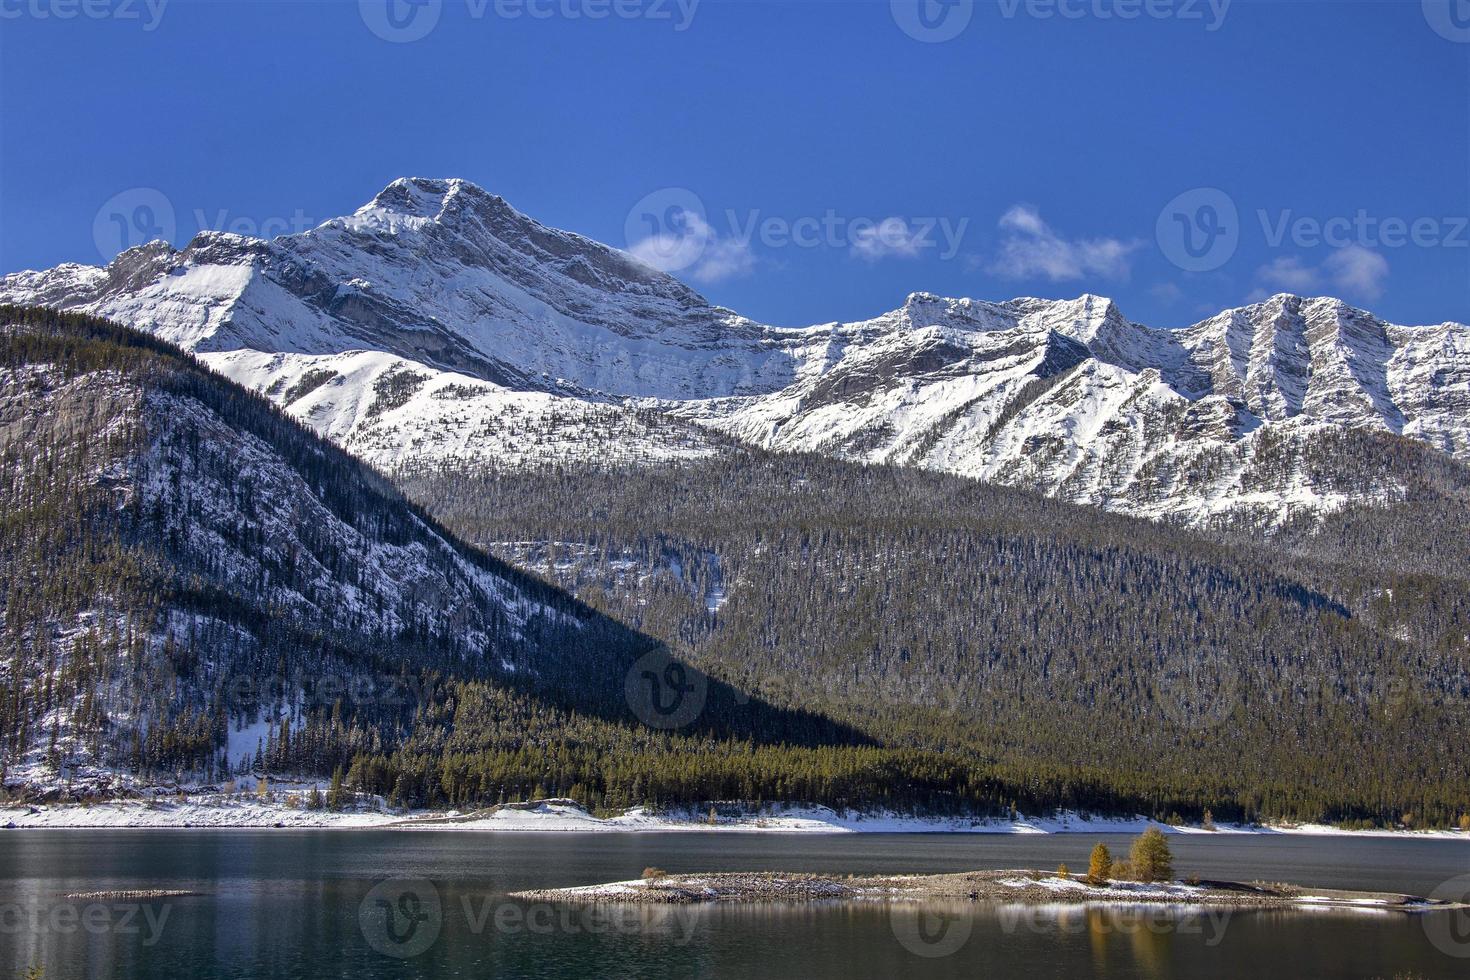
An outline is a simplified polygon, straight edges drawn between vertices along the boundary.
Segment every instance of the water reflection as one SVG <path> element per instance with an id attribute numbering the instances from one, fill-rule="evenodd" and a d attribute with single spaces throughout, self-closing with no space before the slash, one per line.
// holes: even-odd
<path id="1" fill-rule="evenodd" d="M 511 900 L 511 889 L 623 879 L 657 859 L 688 868 L 757 865 L 740 847 L 768 846 L 761 859 L 778 866 L 799 862 L 808 841 L 733 841 L 729 838 L 587 840 L 580 837 L 234 834 L 51 835 L 26 833 L 0 839 L 0 977 L 44 964 L 47 977 L 193 978 L 348 976 L 354 978 L 603 976 L 661 978 L 760 975 L 815 980 L 902 976 L 977 977 L 1237 978 L 1241 976 L 1465 977 L 1465 964 L 1431 942 L 1426 922 L 1446 921 L 1421 916 L 1343 911 L 1265 911 L 1148 905 L 1128 906 L 843 903 L 800 905 L 569 906 Z M 146 901 L 128 922 L 115 901 L 67 899 L 74 892 L 130 888 L 189 889 L 204 895 Z M 821 841 L 826 870 L 845 862 L 861 873 L 866 847 L 891 848 L 894 841 Z M 968 859 L 969 842 L 912 840 L 914 866 L 926 848 L 957 863 Z"/>

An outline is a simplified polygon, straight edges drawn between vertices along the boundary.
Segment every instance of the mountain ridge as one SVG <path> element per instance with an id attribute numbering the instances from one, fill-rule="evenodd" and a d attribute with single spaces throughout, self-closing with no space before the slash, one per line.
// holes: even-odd
<path id="1" fill-rule="evenodd" d="M 653 461 L 717 453 L 721 439 L 964 474 L 1132 514 L 1197 524 L 1247 510 L 1278 522 L 1343 506 L 1343 495 L 1321 492 L 1307 470 L 1280 471 L 1281 444 L 1300 457 L 1337 428 L 1366 428 L 1415 439 L 1464 461 L 1470 458 L 1470 327 L 1455 323 L 1410 327 L 1388 323 L 1337 299 L 1279 294 L 1178 329 L 1131 322 L 1111 299 L 1087 293 L 1069 301 L 1023 297 L 997 302 L 911 293 L 899 308 L 866 320 L 795 327 L 766 326 L 714 305 L 678 280 L 583 236 L 548 228 L 468 181 L 401 177 L 351 215 L 269 241 L 205 231 L 181 250 L 156 242 L 123 253 L 105 268 L 67 266 L 0 277 L 0 301 L 74 309 L 117 319 L 179 344 L 370 461 L 386 468 L 444 460 L 516 465 L 595 458 L 611 444 L 619 456 Z M 360 379 L 361 351 L 396 359 L 393 370 L 424 382 L 378 390 L 381 373 Z M 545 444 L 505 435 L 499 421 L 512 407 L 547 437 Z M 1409 481 L 1391 479 L 1363 493 L 1391 500 Z M 602 428 L 599 440 L 577 437 L 590 419 Z"/>

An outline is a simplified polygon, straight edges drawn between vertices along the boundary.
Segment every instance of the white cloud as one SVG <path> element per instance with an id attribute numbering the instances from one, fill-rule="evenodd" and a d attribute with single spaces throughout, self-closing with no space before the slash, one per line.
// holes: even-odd
<path id="1" fill-rule="evenodd" d="M 681 209 L 671 215 L 666 228 L 629 246 L 628 252 L 640 261 L 660 271 L 680 274 L 698 282 L 711 283 L 750 274 L 754 269 L 756 261 L 747 241 L 720 236 L 701 214 L 687 209 Z"/>
<path id="2" fill-rule="evenodd" d="M 1319 289 L 1323 280 L 1319 269 L 1305 265 L 1298 256 L 1279 256 L 1257 270 L 1258 278 L 1267 286 L 1278 287 L 1296 293 L 1309 293 Z"/>
<path id="3" fill-rule="evenodd" d="M 889 217 L 872 226 L 854 227 L 851 248 L 854 253 L 873 262 L 888 257 L 916 257 L 925 243 L 925 234 L 918 229 L 910 227 L 907 221 L 898 217 Z"/>
<path id="4" fill-rule="evenodd" d="M 1022 204 L 1015 205 L 1002 216 L 999 223 L 1000 227 L 1039 237 L 1049 236 L 1051 232 L 1035 208 Z"/>
<path id="5" fill-rule="evenodd" d="M 1319 292 L 1325 287 L 1353 297 L 1371 300 L 1381 297 L 1389 271 L 1389 264 L 1383 256 L 1355 243 L 1336 249 L 1318 266 L 1307 265 L 1298 256 L 1281 256 L 1257 269 L 1258 280 L 1265 286 L 1300 294 Z M 1261 297 L 1268 295 L 1266 289 L 1260 287 L 1250 295 Z"/>
<path id="6" fill-rule="evenodd" d="M 1338 288 L 1346 293 L 1359 295 L 1367 299 L 1377 299 L 1383 294 L 1385 281 L 1389 273 L 1389 264 L 1383 256 L 1360 245 L 1349 245 L 1334 252 L 1323 264 L 1323 268 Z"/>
<path id="7" fill-rule="evenodd" d="M 1177 285 L 1171 282 L 1162 282 L 1151 286 L 1149 292 L 1157 299 L 1162 302 L 1171 304 L 1179 301 L 1184 298 L 1183 290 Z"/>
<path id="8" fill-rule="evenodd" d="M 701 282 L 716 282 L 748 275 L 754 271 L 756 260 L 747 242 L 731 238 L 713 238 L 710 242 L 704 254 L 690 271 L 691 278 Z"/>
<path id="9" fill-rule="evenodd" d="M 1002 242 L 999 257 L 989 266 L 994 273 L 1011 278 L 1044 277 L 1054 282 L 1095 277 L 1107 279 L 1127 279 L 1130 272 L 1130 257 L 1143 243 L 1112 238 L 1084 239 L 1067 239 L 1054 231 L 1032 206 L 1017 204 L 1000 217 L 999 227 L 1010 234 Z"/>

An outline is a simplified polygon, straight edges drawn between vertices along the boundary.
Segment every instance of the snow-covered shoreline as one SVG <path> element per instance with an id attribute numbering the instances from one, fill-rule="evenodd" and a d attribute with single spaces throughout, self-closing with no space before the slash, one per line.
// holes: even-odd
<path id="1" fill-rule="evenodd" d="M 88 804 L 15 805 L 0 807 L 0 827 L 7 829 L 45 828 L 50 829 L 257 829 L 386 830 L 460 832 L 580 832 L 589 833 L 712 832 L 799 834 L 862 833 L 1050 834 L 1137 834 L 1151 826 L 1176 835 L 1292 835 L 1454 840 L 1470 843 L 1470 833 L 1451 830 L 1346 830 L 1321 824 L 1250 826 L 1219 824 L 1211 831 L 1198 826 L 1169 826 L 1142 817 L 1120 818 L 1063 813 L 1047 817 L 1020 816 L 1015 820 L 909 816 L 889 813 L 841 813 L 822 806 L 778 805 L 757 809 L 735 806 L 722 807 L 715 821 L 693 811 L 652 812 L 640 807 L 611 817 L 596 817 L 569 801 L 556 800 L 504 806 L 473 812 L 355 810 L 346 812 L 304 809 L 249 797 L 202 796 L 197 798 L 112 801 Z"/>

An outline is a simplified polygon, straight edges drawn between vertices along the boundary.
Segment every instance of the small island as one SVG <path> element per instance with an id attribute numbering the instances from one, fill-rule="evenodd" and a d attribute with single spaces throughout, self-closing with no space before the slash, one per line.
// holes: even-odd
<path id="1" fill-rule="evenodd" d="M 1442 902 L 1403 894 L 1304 887 L 1284 884 L 1217 881 L 1150 883 L 1116 881 L 1093 885 L 1084 878 L 1061 878 L 1054 873 L 1023 869 L 930 875 L 852 876 L 764 872 L 673 875 L 590 886 L 516 892 L 511 897 L 529 901 L 662 904 L 881 900 L 886 901 L 967 901 L 1013 904 L 1155 904 L 1266 909 L 1339 907 L 1428 911 L 1458 907 Z"/>
<path id="2" fill-rule="evenodd" d="M 1398 910 L 1408 912 L 1444 910 L 1462 906 L 1407 894 L 1308 887 L 1291 884 L 1174 878 L 1172 859 L 1164 834 L 1152 828 L 1135 841 L 1128 861 L 1115 861 L 1104 843 L 1094 846 L 1087 874 L 1073 875 L 1064 865 L 1053 872 L 1030 869 L 976 871 L 929 875 L 842 876 L 805 873 L 751 872 L 671 874 L 657 868 L 647 868 L 639 879 L 586 886 L 516 892 L 510 897 L 538 902 L 663 904 L 864 901 L 915 902 L 978 902 L 1034 905 L 1059 903 L 1136 905 L 1155 904 L 1251 909 L 1332 908 Z"/>

